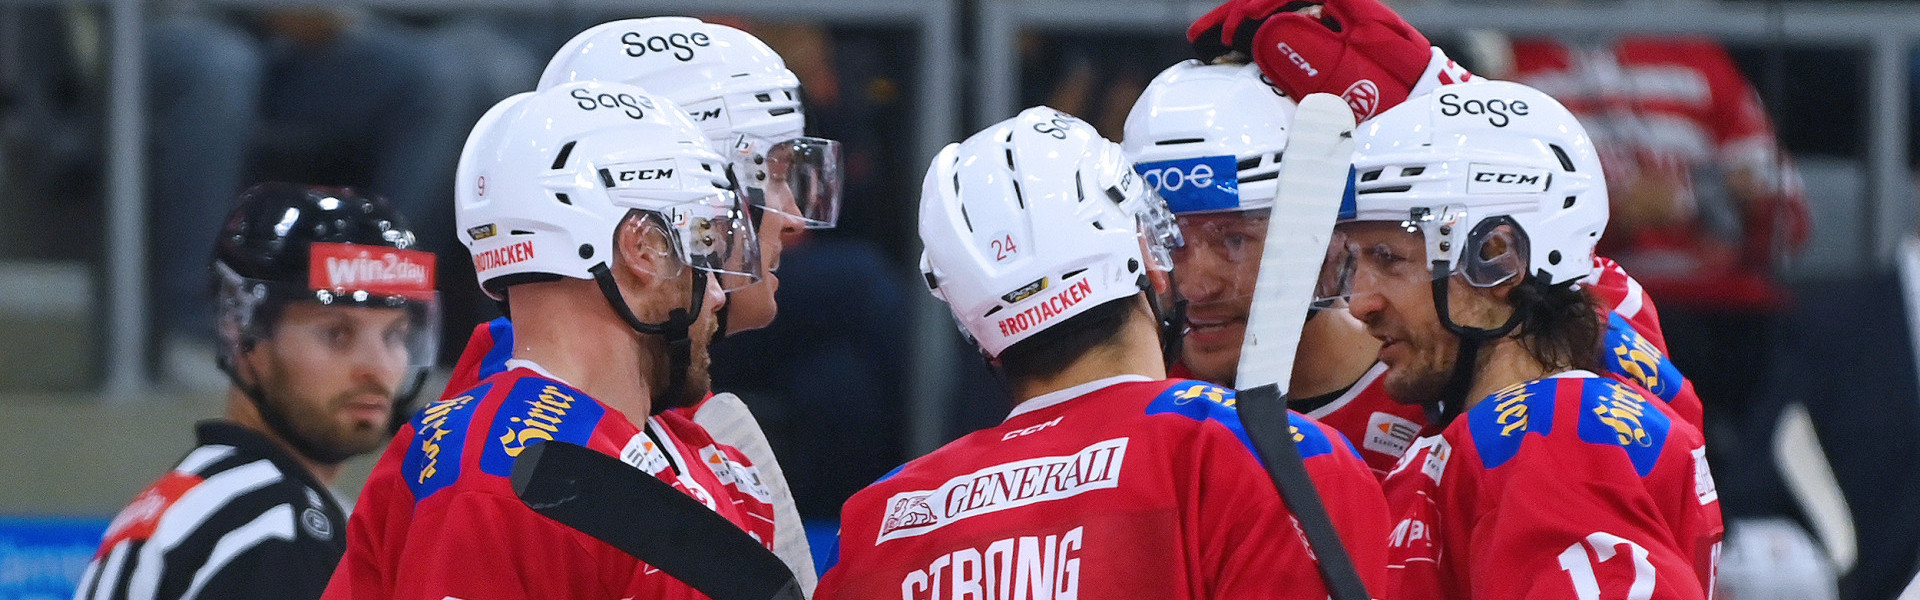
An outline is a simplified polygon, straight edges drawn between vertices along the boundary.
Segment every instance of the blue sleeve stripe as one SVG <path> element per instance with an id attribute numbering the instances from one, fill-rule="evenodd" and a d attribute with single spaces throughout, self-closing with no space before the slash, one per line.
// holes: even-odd
<path id="1" fill-rule="evenodd" d="M 477 377 L 484 380 L 506 370 L 505 362 L 512 357 L 513 339 L 513 331 L 510 321 L 504 316 L 491 321 L 487 324 L 493 344 L 484 356 L 478 370 Z"/>

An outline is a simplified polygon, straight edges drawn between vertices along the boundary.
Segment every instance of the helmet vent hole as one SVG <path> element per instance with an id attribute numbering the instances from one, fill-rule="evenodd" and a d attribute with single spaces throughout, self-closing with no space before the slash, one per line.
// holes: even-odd
<path id="1" fill-rule="evenodd" d="M 1082 173 L 1079 171 L 1075 171 L 1075 188 L 1078 198 L 1077 202 L 1085 202 L 1087 198 L 1086 197 Z"/>
<path id="2" fill-rule="evenodd" d="M 1567 196 L 1563 203 L 1563 209 L 1567 209 L 1573 207 L 1576 202 L 1576 196 Z"/>
<path id="3" fill-rule="evenodd" d="M 1561 261 L 1561 253 L 1556 250 L 1550 252 L 1548 256 L 1548 262 L 1552 265 L 1558 265 Z"/>
<path id="4" fill-rule="evenodd" d="M 1424 167 L 1410 167 L 1402 169 L 1400 176 L 1403 177 L 1408 177 L 1417 176 L 1423 174 L 1425 169 Z"/>
<path id="5" fill-rule="evenodd" d="M 1369 182 L 1377 180 L 1381 175 L 1383 170 L 1379 169 L 1375 169 L 1362 174 L 1359 181 L 1364 182 Z"/>
<path id="6" fill-rule="evenodd" d="M 771 102 L 772 100 L 771 95 L 767 93 L 760 93 L 755 96 L 755 99 L 759 102 Z"/>
<path id="7" fill-rule="evenodd" d="M 773 116 L 782 116 L 795 113 L 798 109 L 787 107 L 785 108 L 778 108 L 772 109 L 768 112 Z"/>
<path id="8" fill-rule="evenodd" d="M 564 193 L 555 193 L 556 200 L 563 204 L 572 205 L 572 204 L 568 195 Z"/>
<path id="9" fill-rule="evenodd" d="M 509 235 L 519 236 L 526 235 L 533 235 L 533 231 L 523 230 L 510 230 Z"/>
<path id="10" fill-rule="evenodd" d="M 1060 276 L 1060 280 L 1064 281 L 1068 280 L 1086 271 L 1086 269 L 1078 269 L 1064 274 Z"/>
<path id="11" fill-rule="evenodd" d="M 1562 147 L 1556 144 L 1551 144 L 1550 148 L 1554 153 L 1564 169 L 1569 172 L 1575 172 L 1576 170 L 1569 156 Z"/>
<path id="12" fill-rule="evenodd" d="M 1261 157 L 1256 156 L 1237 161 L 1236 166 L 1237 170 L 1244 171 L 1255 169 L 1260 165 Z"/>
<path id="13" fill-rule="evenodd" d="M 610 189 L 615 187 L 615 181 L 610 171 L 610 170 L 602 168 L 598 172 L 604 186 L 605 187 Z"/>
<path id="14" fill-rule="evenodd" d="M 1092 221 L 1091 224 L 1096 230 L 1100 230 L 1104 231 L 1104 226 L 1098 221 Z"/>
<path id="15" fill-rule="evenodd" d="M 1398 193 L 1411 191 L 1412 185 L 1398 185 L 1396 186 L 1389 186 L 1360 190 L 1356 193 L 1361 194 L 1386 193 Z"/>
<path id="16" fill-rule="evenodd" d="M 922 271 L 923 277 L 929 289 L 937 289 L 938 285 L 936 276 L 932 272 Z"/>
<path id="17" fill-rule="evenodd" d="M 1016 169 L 1014 159 L 1012 148 L 1005 148 L 1005 156 L 1007 165 L 1009 169 Z"/>
<path id="18" fill-rule="evenodd" d="M 974 231 L 971 224 L 969 215 L 965 205 L 963 203 L 960 207 L 960 211 L 963 217 L 963 221 L 970 232 Z"/>
<path id="19" fill-rule="evenodd" d="M 1277 152 L 1272 155 L 1272 161 L 1277 164 L 1283 159 L 1284 152 Z"/>
<path id="20" fill-rule="evenodd" d="M 703 171 L 712 172 L 712 167 L 708 164 L 703 163 L 700 165 Z"/>
<path id="21" fill-rule="evenodd" d="M 1270 171 L 1268 172 L 1251 175 L 1239 179 L 1239 183 L 1250 183 L 1277 179 L 1278 171 Z"/>
<path id="22" fill-rule="evenodd" d="M 571 153 L 575 146 L 576 141 L 569 141 L 561 148 L 552 164 L 551 169 L 556 170 L 563 169 Z"/>
<path id="23" fill-rule="evenodd" d="M 1179 145 L 1204 142 L 1204 138 L 1178 138 L 1174 139 L 1156 141 L 1155 145 L 1162 146 Z"/>
<path id="24" fill-rule="evenodd" d="M 1021 210 L 1028 208 L 1024 201 L 1024 197 L 1019 182 L 1016 180 L 1011 182 L 1012 184 L 1014 196 Z"/>
<path id="25" fill-rule="evenodd" d="M 1004 306 L 996 306 L 986 311 L 982 316 L 983 318 L 991 316 L 1003 310 Z"/>

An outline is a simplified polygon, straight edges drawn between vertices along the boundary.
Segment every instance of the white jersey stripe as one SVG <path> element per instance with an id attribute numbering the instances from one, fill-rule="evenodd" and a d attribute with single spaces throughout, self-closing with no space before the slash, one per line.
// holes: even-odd
<path id="1" fill-rule="evenodd" d="M 1623 317 L 1631 319 L 1640 311 L 1643 305 L 1643 290 L 1640 284 L 1634 278 L 1626 277 L 1627 285 L 1626 296 L 1613 311 Z"/>
<path id="2" fill-rule="evenodd" d="M 121 579 L 120 573 L 122 569 L 132 541 L 127 539 L 116 545 L 106 558 L 105 562 L 100 571 L 100 580 L 96 586 L 93 596 L 93 600 L 106 600 L 112 597 Z"/>
<path id="3" fill-rule="evenodd" d="M 181 460 L 175 470 L 197 475 L 207 467 L 220 460 L 233 455 L 235 450 L 233 446 L 223 445 L 208 445 L 198 447 Z"/>
<path id="4" fill-rule="evenodd" d="M 207 583 L 237 556 L 270 539 L 292 540 L 294 536 L 294 513 L 290 504 L 280 504 L 266 511 L 249 523 L 231 531 L 221 538 L 214 547 L 203 566 L 195 573 L 191 585 L 180 600 L 194 600 Z"/>
<path id="5" fill-rule="evenodd" d="M 101 561 L 96 559 L 89 562 L 79 581 L 80 583 L 73 596 L 73 600 L 88 600 L 86 593 L 90 585 L 97 587 L 98 583 L 93 580 L 98 573 L 101 566 Z"/>
<path id="6" fill-rule="evenodd" d="M 1316 419 L 1322 419 L 1350 403 L 1354 400 L 1388 369 L 1387 365 L 1377 362 L 1339 397 L 1325 405 L 1324 405 L 1305 414 L 1310 417 Z"/>
<path id="7" fill-rule="evenodd" d="M 153 534 L 141 549 L 134 572 L 129 579 L 127 600 L 151 600 L 157 593 L 161 578 L 165 572 L 164 555 L 175 547 L 217 511 L 239 496 L 282 480 L 281 472 L 268 460 L 262 459 L 211 476 L 184 494 L 162 516 Z"/>

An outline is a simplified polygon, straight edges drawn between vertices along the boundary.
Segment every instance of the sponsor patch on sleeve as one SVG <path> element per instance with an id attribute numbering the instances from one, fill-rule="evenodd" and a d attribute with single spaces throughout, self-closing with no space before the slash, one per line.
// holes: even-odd
<path id="1" fill-rule="evenodd" d="M 539 377 L 525 377 L 515 381 L 490 425 L 481 460 L 482 470 L 489 474 L 505 477 L 510 476 L 513 461 L 528 445 L 557 440 L 586 445 L 605 410 L 601 405 L 578 391 L 554 381 Z"/>
<path id="2" fill-rule="evenodd" d="M 459 479 L 467 433 L 478 398 L 485 398 L 493 384 L 483 384 L 458 397 L 431 403 L 412 418 L 414 437 L 402 460 L 401 471 L 417 502 L 450 485 Z"/>
<path id="3" fill-rule="evenodd" d="M 1181 381 L 1163 391 L 1146 409 L 1146 414 L 1176 414 L 1199 421 L 1213 421 L 1224 425 L 1257 460 L 1260 456 L 1247 433 L 1236 409 L 1237 399 L 1234 390 L 1199 381 Z M 1303 460 L 1333 452 L 1333 441 L 1317 423 L 1292 411 L 1288 411 L 1290 431 Z M 1343 446 L 1357 457 L 1359 453 L 1342 437 Z"/>
<path id="4" fill-rule="evenodd" d="M 1609 324 L 1605 336 L 1605 353 L 1603 357 L 1608 371 L 1642 386 L 1664 401 L 1671 402 L 1681 389 L 1683 376 L 1668 358 L 1646 338 L 1637 332 L 1625 318 L 1617 313 L 1609 313 Z"/>
<path id="5" fill-rule="evenodd" d="M 1499 467 L 1517 454 L 1527 433 L 1549 436 L 1553 427 L 1556 392 L 1559 383 L 1558 379 L 1546 379 L 1509 387 L 1494 394 L 1473 407 L 1467 416 L 1474 445 L 1486 468 L 1490 469 Z"/>
<path id="6" fill-rule="evenodd" d="M 1664 449 L 1671 422 L 1668 416 L 1626 384 L 1604 379 L 1586 380 L 1582 393 L 1581 412 L 1578 429 L 1580 438 L 1587 443 L 1624 448 L 1640 477 L 1645 477 L 1652 471 Z"/>

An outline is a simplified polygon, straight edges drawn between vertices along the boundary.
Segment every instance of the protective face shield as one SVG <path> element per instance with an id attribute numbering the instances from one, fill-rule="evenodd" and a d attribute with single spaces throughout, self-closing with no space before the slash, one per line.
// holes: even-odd
<path id="1" fill-rule="evenodd" d="M 676 255 L 684 265 L 709 273 L 724 291 L 730 292 L 758 282 L 760 271 L 760 248 L 755 227 L 743 199 L 729 190 L 717 188 L 710 192 L 666 207 L 658 213 L 666 226 L 662 228 L 673 244 Z M 623 194 L 630 193 L 645 196 L 645 192 L 623 192 L 616 188 L 609 191 L 616 203 L 624 202 Z"/>
<path id="2" fill-rule="evenodd" d="M 736 136 L 728 152 L 731 167 L 741 175 L 741 189 L 754 207 L 796 218 L 810 229 L 832 228 L 837 224 L 842 188 L 841 149 L 839 142 L 823 138 L 796 136 L 779 139 L 743 134 Z"/>

